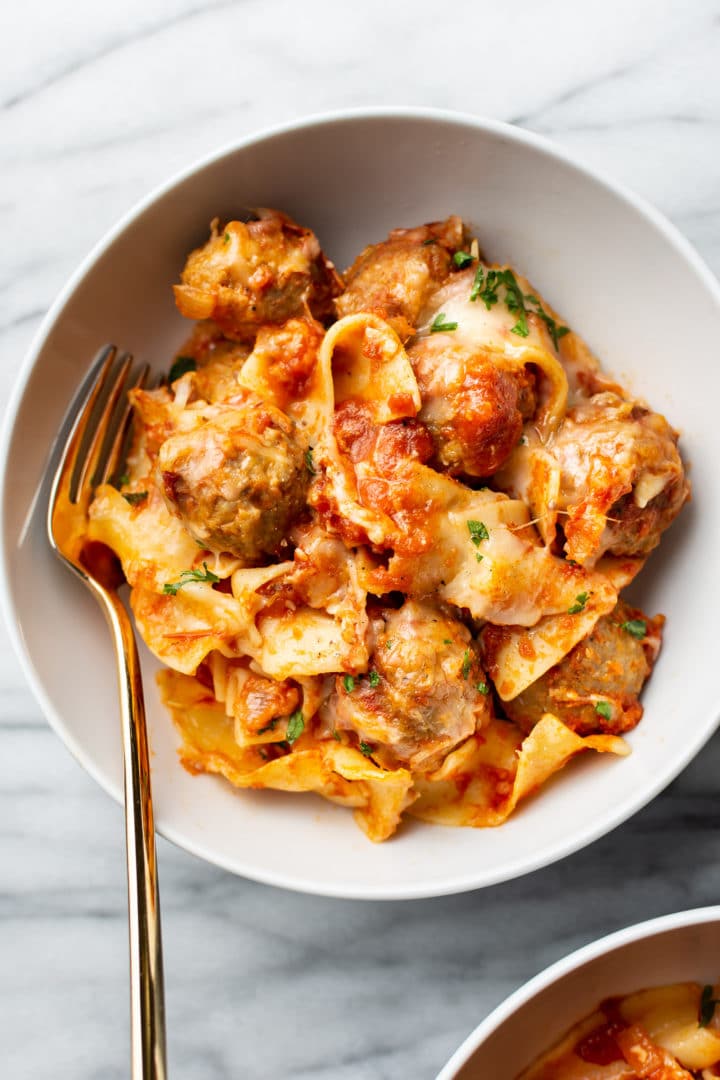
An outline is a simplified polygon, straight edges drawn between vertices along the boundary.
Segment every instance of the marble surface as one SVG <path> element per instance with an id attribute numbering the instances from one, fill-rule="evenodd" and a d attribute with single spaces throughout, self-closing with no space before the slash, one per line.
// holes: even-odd
<path id="1" fill-rule="evenodd" d="M 511 120 L 553 137 L 588 163 L 636 188 L 672 218 L 720 272 L 720 82 L 717 77 L 720 10 L 713 0 L 517 0 L 512 6 L 461 0 L 445 7 L 418 0 L 411 7 L 380 0 L 345 5 L 324 0 L 214 0 L 128 0 L 121 6 L 29 0 L 4 7 L 0 20 L 0 265 L 0 393 L 3 401 L 42 315 L 73 267 L 102 233 L 149 188 L 192 159 L 245 132 L 313 111 L 362 104 L 433 104 Z M 300 1077 L 340 1080 L 431 1078 L 464 1035 L 505 995 L 551 961 L 606 932 L 651 916 L 720 900 L 720 832 L 717 807 L 720 743 L 718 736 L 666 793 L 614 834 L 552 868 L 472 895 L 407 903 L 340 902 L 300 896 L 233 878 L 160 841 L 171 1075 L 179 1080 Z M 81 770 L 46 725 L 3 635 L 0 654 L 0 1073 L 16 1080 L 117 1080 L 128 1075 L 127 981 L 122 813 Z"/>

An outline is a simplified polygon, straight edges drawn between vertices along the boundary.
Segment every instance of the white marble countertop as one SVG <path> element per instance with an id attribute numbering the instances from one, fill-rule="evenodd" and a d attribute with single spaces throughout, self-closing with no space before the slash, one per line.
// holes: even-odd
<path id="1" fill-rule="evenodd" d="M 26 0 L 5 7 L 0 28 L 0 223 L 3 237 L 0 300 L 0 391 L 4 399 L 39 320 L 72 268 L 121 213 L 171 172 L 218 145 L 262 126 L 318 110 L 365 104 L 432 104 L 512 120 L 553 137 L 580 157 L 648 197 L 679 225 L 716 272 L 720 270 L 720 82 L 717 76 L 720 16 L 713 0 L 517 0 L 513 5 L 478 2 L 391 4 L 384 0 L 345 5 L 324 0 L 155 0 L 128 0 L 121 6 Z M 160 841 L 171 1075 L 177 1080 L 306 1077 L 348 1080 L 431 1078 L 464 1035 L 509 991 L 570 949 L 631 922 L 720 899 L 720 832 L 717 807 L 718 737 L 657 801 L 613 834 L 554 867 L 477 894 L 411 903 L 359 903 L 305 897 L 239 880 Z M 46 725 L 3 635 L 0 650 L 0 1073 L 16 1080 L 118 1080 L 129 1075 L 124 860 L 121 812 L 78 766 Z"/>

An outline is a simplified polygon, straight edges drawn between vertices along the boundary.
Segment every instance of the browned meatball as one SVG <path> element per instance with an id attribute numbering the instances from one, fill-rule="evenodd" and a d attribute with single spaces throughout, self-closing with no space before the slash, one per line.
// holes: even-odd
<path id="1" fill-rule="evenodd" d="M 188 370 L 194 371 L 192 400 L 201 398 L 209 402 L 220 402 L 238 394 L 239 390 L 237 376 L 251 350 L 250 344 L 227 340 L 218 326 L 210 321 L 195 324 L 189 337 L 181 347 L 170 370 L 173 380 Z"/>
<path id="2" fill-rule="evenodd" d="M 534 411 L 535 401 L 533 377 L 526 369 L 505 370 L 480 350 L 463 341 L 455 342 L 448 333 L 419 337 L 408 351 L 422 398 L 420 417 L 432 435 L 437 463 L 453 475 L 487 477 L 501 467 L 517 444 L 522 428 L 523 418 Z"/>
<path id="3" fill-rule="evenodd" d="M 323 319 L 332 312 L 332 298 L 340 292 L 342 283 L 332 263 L 325 257 L 313 232 L 298 225 L 279 211 L 261 209 L 256 212 L 258 220 L 248 222 L 232 221 L 221 228 L 215 220 L 208 243 L 190 253 L 181 276 L 182 283 L 174 287 L 176 303 L 182 314 L 191 319 L 213 319 L 228 337 L 251 341 L 259 326 L 268 323 L 280 323 L 292 317 L 305 315 L 308 307 L 314 316 Z"/>
<path id="4" fill-rule="evenodd" d="M 367 247 L 345 274 L 346 289 L 334 303 L 339 317 L 361 312 L 373 312 L 388 320 L 403 340 L 411 336 L 430 294 L 446 279 L 452 268 L 452 254 L 468 241 L 461 219 L 453 216 L 444 221 L 409 229 L 393 229 L 386 241 Z"/>
<path id="5" fill-rule="evenodd" d="M 528 733 L 546 711 L 552 713 L 581 735 L 596 733 L 618 734 L 632 729 L 641 719 L 643 710 L 638 698 L 660 648 L 663 616 L 650 617 L 620 601 L 612 612 L 599 620 L 591 634 L 577 645 L 564 659 L 514 699 L 503 703 L 503 710 Z"/>
<path id="6" fill-rule="evenodd" d="M 569 557 L 584 564 L 590 564 L 604 552 L 619 555 L 646 555 L 658 544 L 662 533 L 672 522 L 689 496 L 689 486 L 677 447 L 677 436 L 664 417 L 635 402 L 625 400 L 613 392 L 600 393 L 570 409 L 562 426 L 544 452 L 552 457 L 560 469 L 560 490 L 554 507 L 561 512 L 566 541 L 565 550 Z M 539 515 L 547 509 L 543 506 L 533 506 L 533 512 Z"/>
<path id="7" fill-rule="evenodd" d="M 366 752 L 381 747 L 392 762 L 425 771 L 435 767 L 450 750 L 489 720 L 492 706 L 487 683 L 468 631 L 461 623 L 428 604 L 407 600 L 400 609 L 383 608 L 371 619 L 375 643 L 370 671 L 362 676 L 336 678 L 336 691 L 325 706 L 325 719 L 331 721 L 337 729 L 355 732 Z"/>
<path id="8" fill-rule="evenodd" d="M 296 440 L 292 422 L 279 410 L 257 399 L 250 399 L 246 404 L 225 409 L 193 430 L 173 434 L 161 446 L 158 460 L 166 501 L 194 538 L 211 550 L 232 553 L 250 565 L 279 550 L 290 526 L 304 506 L 308 477 L 303 448 Z"/>

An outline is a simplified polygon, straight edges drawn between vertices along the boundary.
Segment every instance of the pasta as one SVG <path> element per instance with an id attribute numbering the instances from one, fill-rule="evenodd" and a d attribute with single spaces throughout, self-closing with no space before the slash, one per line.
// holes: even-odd
<path id="1" fill-rule="evenodd" d="M 590 1016 L 571 1029 L 557 1045 L 521 1074 L 518 1080 L 678 1080 L 711 1080 L 720 1074 L 720 1016 L 715 1015 L 719 987 L 688 982 L 648 989 L 606 1001 Z"/>
<path id="2" fill-rule="evenodd" d="M 488 263 L 459 217 L 393 233 L 366 249 L 341 278 L 312 233 L 277 211 L 262 209 L 249 222 L 213 222 L 209 241 L 190 255 L 174 294 L 180 312 L 197 323 L 160 387 L 131 391 L 135 427 L 126 475 L 98 488 L 80 544 L 106 545 L 121 561 L 138 630 L 163 667 L 159 689 L 181 736 L 180 760 L 190 771 L 220 774 L 236 786 L 313 792 L 349 808 L 372 841 L 388 839 L 406 812 L 425 821 L 478 826 L 498 824 L 574 755 L 587 749 L 621 755 L 629 751 L 622 737 L 643 715 L 638 698 L 659 650 L 663 621 L 618 600 L 690 493 L 669 423 L 607 378 L 583 342 L 515 270 Z"/>

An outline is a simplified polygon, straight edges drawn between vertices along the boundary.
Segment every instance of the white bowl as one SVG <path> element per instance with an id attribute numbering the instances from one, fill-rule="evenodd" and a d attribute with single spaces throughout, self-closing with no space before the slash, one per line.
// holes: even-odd
<path id="1" fill-rule="evenodd" d="M 649 987 L 689 981 L 715 985 L 720 971 L 720 907 L 715 906 L 672 914 L 628 927 L 581 948 L 540 973 L 504 1001 L 469 1036 L 438 1075 L 437 1080 L 515 1080 L 518 1073 L 555 1044 L 571 1027 L 592 1013 L 604 999 Z"/>
<path id="2" fill-rule="evenodd" d="M 126 216 L 79 268 L 43 323 L 12 399 L 3 442 L 2 536 L 4 602 L 27 676 L 54 728 L 83 765 L 116 799 L 122 795 L 114 661 L 103 618 L 93 599 L 51 555 L 43 532 L 47 487 L 41 485 L 51 445 L 78 383 L 99 346 L 111 340 L 163 370 L 189 328 L 175 310 L 171 290 L 188 250 L 205 238 L 209 220 L 253 205 L 278 206 L 314 229 L 330 255 L 343 267 L 370 240 L 382 238 L 389 229 L 460 213 L 474 225 L 489 256 L 515 263 L 596 349 L 609 370 L 624 378 L 682 429 L 684 451 L 691 463 L 696 497 L 645 569 L 637 596 L 649 611 L 668 615 L 666 645 L 644 698 L 647 716 L 630 738 L 633 754 L 625 760 L 594 756 L 574 764 L 497 830 L 448 829 L 410 822 L 385 846 L 370 845 L 346 811 L 312 797 L 235 791 L 219 778 L 188 776 L 176 762 L 177 737 L 155 691 L 152 658 L 144 655 L 158 829 L 195 854 L 248 877 L 306 891 L 346 897 L 403 898 L 453 893 L 512 878 L 566 855 L 615 827 L 660 791 L 696 753 L 714 729 L 720 707 L 720 684 L 708 655 L 708 628 L 720 607 L 718 463 L 720 451 L 719 399 L 720 288 L 691 248 L 663 218 L 636 198 L 589 172 L 542 138 L 503 124 L 425 110 L 353 112 L 307 121 L 238 142 L 178 176 Z"/>

